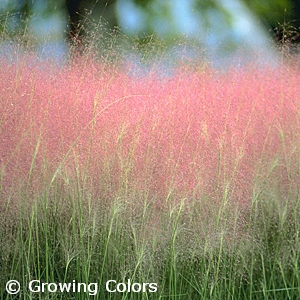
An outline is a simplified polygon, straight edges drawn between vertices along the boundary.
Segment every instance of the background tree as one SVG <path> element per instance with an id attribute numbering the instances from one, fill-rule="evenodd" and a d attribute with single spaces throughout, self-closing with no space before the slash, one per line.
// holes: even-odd
<path id="1" fill-rule="evenodd" d="M 256 14 L 265 25 L 265 26 L 273 31 L 275 39 L 281 43 L 285 44 L 290 42 L 291 44 L 300 42 L 300 0 L 266 0 L 262 1 L 258 0 L 243 0 L 251 10 L 255 12 Z"/>
<path id="2" fill-rule="evenodd" d="M 85 34 L 85 24 L 88 18 L 97 20 L 100 19 L 106 26 L 109 30 L 113 29 L 118 27 L 118 22 L 117 15 L 115 9 L 116 0 L 66 0 L 66 4 L 68 15 L 68 37 L 73 44 L 81 43 L 82 38 Z"/>

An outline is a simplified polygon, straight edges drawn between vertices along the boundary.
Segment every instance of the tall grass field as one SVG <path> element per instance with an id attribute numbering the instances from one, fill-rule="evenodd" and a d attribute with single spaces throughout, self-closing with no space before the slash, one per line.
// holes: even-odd
<path id="1" fill-rule="evenodd" d="M 163 77 L 154 72 L 135 75 L 128 72 L 126 64 L 105 58 L 83 55 L 60 65 L 38 60 L 35 55 L 17 54 L 12 60 L 0 58 L 0 299 L 182 299 L 248 299 L 300 299 L 300 72 L 295 63 L 259 68 L 255 64 L 242 68 L 231 68 L 225 72 L 217 71 L 201 61 L 197 68 L 182 64 L 173 75 Z"/>

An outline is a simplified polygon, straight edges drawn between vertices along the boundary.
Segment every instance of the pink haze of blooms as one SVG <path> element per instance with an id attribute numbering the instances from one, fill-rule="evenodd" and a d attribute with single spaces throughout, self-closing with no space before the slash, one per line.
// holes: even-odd
<path id="1" fill-rule="evenodd" d="M 30 63 L 24 59 L 23 63 L 9 64 L 1 61 L 0 78 L 1 101 L 0 110 L 1 121 L 0 134 L 0 161 L 3 190 L 12 186 L 26 184 L 29 175 L 31 188 L 37 188 L 42 184 L 49 183 L 58 167 L 71 177 L 78 176 L 78 170 L 86 174 L 92 189 L 100 189 L 98 184 L 107 184 L 113 192 L 125 184 L 130 191 L 147 190 L 150 196 L 165 197 L 171 191 L 184 195 L 213 195 L 218 198 L 218 191 L 227 186 L 232 201 L 249 202 L 255 182 L 268 173 L 271 165 L 276 161 L 276 173 L 280 178 L 281 189 L 291 189 L 297 175 L 292 166 L 297 163 L 296 150 L 300 139 L 299 114 L 300 74 L 290 68 L 256 70 L 252 68 L 241 70 L 232 70 L 222 74 L 206 67 L 199 71 L 181 69 L 171 78 L 162 80 L 154 76 L 132 78 L 116 68 L 109 68 L 93 61 L 78 62 L 64 67 L 58 72 L 54 67 Z"/>

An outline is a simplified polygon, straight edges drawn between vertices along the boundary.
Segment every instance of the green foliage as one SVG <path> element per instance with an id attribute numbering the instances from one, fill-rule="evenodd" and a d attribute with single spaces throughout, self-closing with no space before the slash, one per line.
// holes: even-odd
<path id="1" fill-rule="evenodd" d="M 37 2 L 29 0 L 23 1 L 19 0 L 17 1 L 9 1 L 2 6 L 0 6 L 0 37 L 9 38 L 14 38 L 22 36 L 32 36 L 29 38 L 34 38 L 29 25 L 31 20 L 34 18 L 39 19 L 41 18 L 46 19 L 52 16 L 56 15 L 63 16 L 66 12 L 64 4 L 64 1 L 57 1 L 53 0 L 41 1 Z"/>
<path id="2" fill-rule="evenodd" d="M 257 0 L 243 0 L 251 10 L 263 20 L 268 27 L 275 28 L 279 23 L 283 23 L 286 19 L 286 21 L 290 20 L 294 17 L 293 12 L 294 5 L 295 1 L 287 0 L 267 0 L 263 1 Z"/>
<path id="3" fill-rule="evenodd" d="M 30 0 L 23 1 L 20 0 L 16 1 L 7 1 L 0 5 L 1 18 L 0 21 L 0 32 L 4 33 L 10 37 L 27 34 L 28 33 L 28 20 L 33 17 L 46 18 L 54 14 L 58 14 L 63 18 L 67 19 L 67 14 L 65 1 L 59 1 L 51 0 L 35 2 Z M 289 24 L 298 27 L 299 21 L 297 14 L 299 10 L 299 4 L 293 0 L 268 0 L 264 1 L 254 0 L 240 0 L 244 3 L 261 19 L 265 26 L 274 30 L 278 34 L 281 24 Z M 115 6 L 117 0 L 113 1 L 81 1 L 79 15 L 82 23 L 87 27 L 91 20 L 99 21 L 99 17 L 108 28 L 113 29 L 118 28 L 118 21 Z M 146 21 L 147 27 L 144 31 L 144 35 L 152 36 L 155 31 L 155 25 L 158 19 L 163 20 L 170 25 L 172 29 L 176 29 L 176 24 L 171 15 L 171 8 L 172 2 L 168 1 L 146 0 L 134 0 L 133 2 L 143 10 Z M 230 27 L 232 17 L 231 13 L 227 11 L 219 1 L 215 0 L 193 0 L 193 7 L 195 11 L 201 12 L 201 20 L 209 27 L 209 12 L 214 10 L 220 12 Z M 175 37 L 171 29 L 164 34 L 170 41 Z M 283 40 L 280 32 L 278 40 Z M 299 35 L 293 39 L 298 39 Z M 89 19 L 87 23 L 86 17 Z M 86 32 L 82 29 L 82 33 Z M 143 35 L 140 39 L 144 39 Z"/>

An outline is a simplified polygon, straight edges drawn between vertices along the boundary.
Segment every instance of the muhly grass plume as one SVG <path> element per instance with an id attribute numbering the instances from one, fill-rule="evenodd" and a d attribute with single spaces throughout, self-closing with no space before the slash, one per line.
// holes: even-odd
<path id="1" fill-rule="evenodd" d="M 251 203 L 254 188 L 258 183 L 280 175 L 276 193 L 291 191 L 295 188 L 297 177 L 297 149 L 299 137 L 298 100 L 299 88 L 298 84 L 299 74 L 291 69 L 233 70 L 225 74 L 220 74 L 208 68 L 198 71 L 179 70 L 175 76 L 163 80 L 152 75 L 142 78 L 132 78 L 116 68 L 111 69 L 96 62 L 84 61 L 65 66 L 58 71 L 54 67 L 28 63 L 16 64 L 1 63 L 1 166 L 3 190 L 12 184 L 27 184 L 30 175 L 30 189 L 38 189 L 54 180 L 63 180 L 62 172 L 70 179 L 79 172 L 88 176 L 86 183 L 92 187 L 93 192 L 99 193 L 103 186 L 110 187 L 111 197 L 120 191 L 125 198 L 131 194 L 146 191 L 149 197 L 155 199 L 157 205 L 162 205 L 169 193 L 182 197 L 201 197 L 205 195 L 217 201 L 226 188 L 228 200 L 244 205 Z M 41 174 L 52 174 L 42 180 Z M 274 168 L 268 171 L 270 164 Z"/>
<path id="2" fill-rule="evenodd" d="M 231 70 L 225 73 L 218 72 L 206 66 L 197 71 L 182 67 L 174 76 L 162 79 L 154 74 L 134 78 L 115 65 L 87 59 L 80 59 L 60 67 L 37 62 L 25 58 L 14 63 L 1 61 L 0 74 L 0 126 L 1 206 L 5 216 L 5 227 L 13 219 L 23 218 L 16 212 L 39 206 L 45 200 L 53 205 L 53 215 L 47 215 L 48 206 L 44 207 L 41 214 L 29 213 L 29 221 L 20 225 L 20 240 L 25 239 L 23 249 L 28 241 L 42 247 L 38 257 L 42 262 L 35 267 L 36 253 L 31 257 L 25 250 L 22 254 L 30 271 L 28 276 L 53 276 L 51 280 L 59 280 L 59 266 L 54 272 L 43 260 L 52 249 L 66 279 L 72 266 L 72 274 L 85 279 L 110 271 L 109 276 L 137 276 L 140 267 L 150 279 L 160 282 L 161 298 L 169 290 L 186 300 L 186 294 L 212 299 L 261 299 L 250 293 L 262 293 L 266 298 L 276 288 L 294 289 L 300 282 L 296 277 L 299 240 L 296 233 L 299 228 L 297 203 L 299 187 L 299 149 L 300 133 L 299 112 L 300 76 L 298 71 L 291 67 L 257 69 L 253 67 Z M 294 245 L 279 247 L 275 242 L 277 234 Z M 83 268 L 77 257 L 77 247 L 87 263 Z M 105 212 L 101 218 L 93 218 L 92 211 Z M 15 270 L 19 270 L 15 253 L 11 255 Z M 125 252 L 126 260 L 121 260 L 118 247 Z M 101 252 L 102 266 L 94 257 Z M 64 236 L 58 240 L 56 229 Z M 24 237 L 24 232 L 31 232 L 30 237 Z M 29 253 L 36 249 L 30 244 Z M 46 241 L 53 234 L 51 244 Z M 284 226 L 293 226 L 283 232 Z M 62 212 L 57 214 L 57 204 Z M 291 256 L 286 252 L 292 249 Z M 268 276 L 272 278 L 269 285 Z"/>

